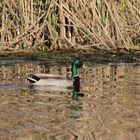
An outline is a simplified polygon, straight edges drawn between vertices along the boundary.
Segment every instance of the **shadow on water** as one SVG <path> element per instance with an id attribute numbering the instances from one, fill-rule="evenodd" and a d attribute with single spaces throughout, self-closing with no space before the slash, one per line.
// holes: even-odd
<path id="1" fill-rule="evenodd" d="M 79 77 L 74 78 L 74 88 L 67 91 L 55 90 L 42 89 L 39 87 L 35 87 L 29 84 L 26 79 L 26 76 L 31 73 L 52 73 L 65 75 L 70 64 L 60 64 L 53 65 L 45 64 L 39 61 L 29 62 L 20 61 L 15 63 L 10 62 L 10 64 L 6 61 L 0 64 L 0 113 L 1 111 L 0 120 L 0 131 L 1 139 L 19 139 L 33 140 L 44 139 L 42 140 L 51 139 L 65 139 L 69 140 L 74 139 L 85 139 L 98 140 L 102 139 L 107 140 L 138 140 L 140 137 L 140 118 L 139 120 L 140 113 L 139 109 L 140 105 L 140 64 L 138 63 L 109 63 L 99 64 L 91 62 L 85 62 L 85 66 L 81 69 L 79 69 Z"/>

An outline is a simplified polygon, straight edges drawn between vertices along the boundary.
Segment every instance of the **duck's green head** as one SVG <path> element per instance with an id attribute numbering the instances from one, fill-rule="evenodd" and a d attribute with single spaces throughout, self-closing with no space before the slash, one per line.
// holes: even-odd
<path id="1" fill-rule="evenodd" d="M 77 69 L 82 67 L 83 65 L 83 63 L 79 60 L 74 60 L 72 63 L 71 72 L 72 70 L 72 77 L 74 77 L 78 76 L 77 73 Z"/>

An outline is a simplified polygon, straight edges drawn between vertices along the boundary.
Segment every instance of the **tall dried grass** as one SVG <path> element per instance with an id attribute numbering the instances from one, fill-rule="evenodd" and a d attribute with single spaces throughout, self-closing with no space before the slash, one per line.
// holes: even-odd
<path id="1" fill-rule="evenodd" d="M 127 49 L 125 50 L 135 49 L 140 50 L 140 4 L 139 0 L 113 0 L 115 1 L 107 0 L 39 0 L 3 0 L 0 4 L 0 49 L 3 50 L 32 49 L 39 50 L 54 49 L 79 48 L 91 48 L 109 50 Z"/>

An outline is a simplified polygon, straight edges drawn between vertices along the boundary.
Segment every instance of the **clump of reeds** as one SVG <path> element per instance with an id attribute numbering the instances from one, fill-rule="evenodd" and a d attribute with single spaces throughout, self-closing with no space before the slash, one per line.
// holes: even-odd
<path id="1" fill-rule="evenodd" d="M 140 8 L 140 4 L 139 0 L 116 0 L 112 1 L 102 0 L 39 0 L 41 1 L 35 0 L 3 0 L 0 4 L 0 49 L 9 50 L 26 49 L 30 50 L 31 49 L 39 50 L 54 49 L 78 48 L 93 48 L 103 50 L 110 50 L 127 49 L 125 50 L 135 49 L 140 50 L 140 14 L 139 10 Z"/>

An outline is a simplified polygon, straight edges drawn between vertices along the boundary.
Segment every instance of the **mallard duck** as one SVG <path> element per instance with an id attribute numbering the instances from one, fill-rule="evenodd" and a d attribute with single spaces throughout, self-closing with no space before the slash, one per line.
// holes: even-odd
<path id="1" fill-rule="evenodd" d="M 71 89 L 74 85 L 75 82 L 74 82 L 77 77 L 79 77 L 77 71 L 77 69 L 81 68 L 83 64 L 80 60 L 75 60 L 74 62 L 73 60 L 71 67 L 71 71 L 72 75 L 71 78 L 69 78 L 63 75 L 53 74 L 31 74 L 27 76 L 27 80 L 33 85 L 40 86 L 39 89 L 42 85 L 43 87 L 44 88 L 48 90 L 50 89 L 51 90 L 66 90 Z"/>

